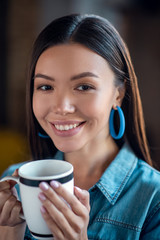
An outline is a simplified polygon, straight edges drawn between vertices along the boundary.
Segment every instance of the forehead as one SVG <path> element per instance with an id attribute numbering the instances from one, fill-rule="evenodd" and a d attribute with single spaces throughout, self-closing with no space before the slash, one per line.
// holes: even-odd
<path id="1" fill-rule="evenodd" d="M 102 73 L 104 74 L 109 72 L 113 74 L 113 73 L 110 68 L 109 65 L 105 59 L 93 51 L 86 47 L 80 44 L 77 44 L 73 43 L 71 44 L 67 44 L 57 45 L 49 48 L 42 53 L 39 58 L 36 65 L 35 72 L 44 71 L 54 72 L 71 71 L 76 74 L 77 72 L 88 71 L 93 71 L 96 73 Z"/>

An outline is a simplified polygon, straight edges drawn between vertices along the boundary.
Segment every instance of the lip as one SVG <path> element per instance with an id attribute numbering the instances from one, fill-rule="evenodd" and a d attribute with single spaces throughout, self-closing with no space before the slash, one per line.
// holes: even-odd
<path id="1" fill-rule="evenodd" d="M 55 134 L 56 135 L 62 137 L 70 137 L 75 135 L 80 132 L 81 128 L 84 126 L 85 122 L 83 121 L 84 122 L 80 121 L 55 121 L 50 123 L 53 130 Z M 71 129 L 70 129 L 66 131 L 67 130 L 59 130 L 54 126 L 57 125 L 71 125 L 74 124 L 81 124 L 76 127 Z"/>
<path id="2" fill-rule="evenodd" d="M 56 121 L 52 121 L 51 124 L 58 125 L 65 125 L 76 124 L 80 124 L 84 122 L 84 121 L 70 120 L 54 120 Z"/>

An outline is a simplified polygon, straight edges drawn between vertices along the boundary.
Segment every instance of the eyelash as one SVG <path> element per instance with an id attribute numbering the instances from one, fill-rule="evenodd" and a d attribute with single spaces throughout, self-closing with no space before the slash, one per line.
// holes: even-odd
<path id="1" fill-rule="evenodd" d="M 76 89 L 78 89 L 78 91 L 88 91 L 96 88 L 94 88 L 94 87 L 87 84 L 83 84 L 79 85 Z M 82 87 L 86 88 L 88 89 L 83 89 L 81 90 L 77 88 L 81 88 L 79 87 L 84 88 Z"/>
<path id="2" fill-rule="evenodd" d="M 86 92 L 94 89 L 96 88 L 87 84 L 82 84 L 80 85 L 74 89 L 79 91 Z M 45 91 L 43 92 L 47 91 L 55 90 L 54 89 L 52 86 L 48 85 L 40 85 L 42 86 L 38 86 L 37 89 L 38 90 Z M 81 88 L 83 89 L 80 89 Z"/>
<path id="3" fill-rule="evenodd" d="M 40 85 L 42 86 L 38 86 L 37 89 L 37 90 L 48 91 L 53 90 L 53 88 L 49 85 Z"/>

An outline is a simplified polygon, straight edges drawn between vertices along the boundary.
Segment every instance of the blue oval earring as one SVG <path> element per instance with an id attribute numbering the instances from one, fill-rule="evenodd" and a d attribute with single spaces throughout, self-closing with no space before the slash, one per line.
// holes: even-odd
<path id="1" fill-rule="evenodd" d="M 115 139 L 119 139 L 122 138 L 123 134 L 124 136 L 125 126 L 125 119 L 124 114 L 122 110 L 119 106 L 117 106 L 117 110 L 119 115 L 120 123 L 119 133 L 117 135 L 114 128 L 114 116 L 115 110 L 113 109 L 111 110 L 109 122 L 109 127 L 111 136 Z"/>
<path id="2" fill-rule="evenodd" d="M 46 138 L 44 139 L 51 138 L 47 135 L 44 135 L 39 132 L 38 131 L 38 136 L 42 138 Z"/>

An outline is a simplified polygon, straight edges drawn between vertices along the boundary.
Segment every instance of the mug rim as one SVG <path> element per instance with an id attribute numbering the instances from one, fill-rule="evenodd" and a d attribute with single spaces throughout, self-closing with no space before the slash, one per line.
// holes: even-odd
<path id="1" fill-rule="evenodd" d="M 28 162 L 23 165 L 19 168 L 19 176 L 20 178 L 34 180 L 45 181 L 49 180 L 48 181 L 52 179 L 57 180 L 55 179 L 60 179 L 67 176 L 72 174 L 73 172 L 73 166 L 72 164 L 68 162 L 63 160 L 53 159 L 41 159 L 41 160 L 37 160 Z M 43 164 L 45 160 L 46 161 L 49 161 L 47 162 L 55 161 L 59 164 L 61 165 L 61 163 L 65 164 L 67 167 L 67 164 L 70 168 L 70 169 L 63 173 L 50 175 L 51 176 L 30 176 L 27 174 L 23 173 L 24 169 L 30 165 L 31 165 L 31 168 L 33 163 L 35 166 L 36 162 L 37 164 L 42 163 L 43 160 Z"/>

